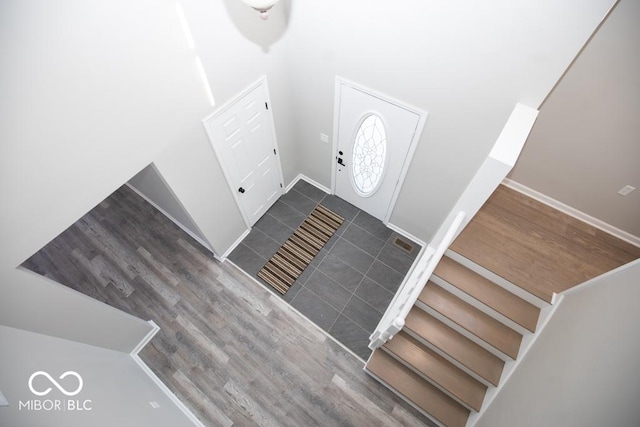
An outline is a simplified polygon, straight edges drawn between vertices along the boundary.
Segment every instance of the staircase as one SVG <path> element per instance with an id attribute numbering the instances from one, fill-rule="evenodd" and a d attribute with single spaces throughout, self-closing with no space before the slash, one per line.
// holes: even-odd
<path id="1" fill-rule="evenodd" d="M 443 248 L 433 258 L 434 268 L 417 274 L 414 281 L 406 280 L 406 294 L 412 295 L 397 303 L 406 315 L 403 322 L 395 320 L 401 310 L 394 311 L 390 317 L 393 328 L 389 334 L 373 334 L 372 346 L 376 347 L 364 369 L 440 424 L 449 427 L 459 426 L 472 427 L 533 343 L 535 336 L 559 306 L 565 291 L 640 257 L 640 248 L 608 234 L 501 184 L 454 241 L 443 239 Z M 412 301 L 403 306 L 402 301 Z"/>
<path id="2" fill-rule="evenodd" d="M 542 310 L 548 303 L 497 277 L 461 254 L 449 250 L 441 260 L 406 319 L 404 328 L 390 340 L 372 353 L 365 370 L 442 425 L 449 427 L 463 427 L 471 424 L 505 376 L 505 366 L 513 369 L 524 342 L 529 342 L 537 327 Z"/>

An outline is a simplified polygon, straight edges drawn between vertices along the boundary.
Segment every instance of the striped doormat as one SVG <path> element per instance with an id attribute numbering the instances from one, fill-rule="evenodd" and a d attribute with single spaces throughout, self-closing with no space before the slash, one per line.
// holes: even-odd
<path id="1" fill-rule="evenodd" d="M 323 206 L 319 204 L 291 236 L 256 275 L 261 278 L 279 292 L 284 295 L 344 221 L 342 217 Z"/>

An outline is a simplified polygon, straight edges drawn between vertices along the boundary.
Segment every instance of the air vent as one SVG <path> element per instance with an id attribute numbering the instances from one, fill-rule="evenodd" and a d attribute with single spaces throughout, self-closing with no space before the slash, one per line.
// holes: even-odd
<path id="1" fill-rule="evenodd" d="M 412 252 L 414 247 L 413 245 L 403 240 L 400 237 L 396 237 L 393 242 L 393 244 L 408 253 Z"/>

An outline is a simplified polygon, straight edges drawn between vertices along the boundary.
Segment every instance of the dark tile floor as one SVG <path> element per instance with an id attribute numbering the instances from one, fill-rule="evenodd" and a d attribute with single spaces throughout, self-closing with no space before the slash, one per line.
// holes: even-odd
<path id="1" fill-rule="evenodd" d="M 319 203 L 344 217 L 345 221 L 292 287 L 282 298 L 312 321 L 365 360 L 369 357 L 368 340 L 421 248 L 418 244 L 391 230 L 380 221 L 337 197 L 326 193 L 301 179 L 289 192 L 282 196 L 256 224 L 249 234 L 228 258 L 249 274 L 261 281 L 256 274 L 314 208 Z M 413 247 L 409 252 L 394 243 L 399 238 Z M 265 283 L 276 295 L 280 294 Z"/>

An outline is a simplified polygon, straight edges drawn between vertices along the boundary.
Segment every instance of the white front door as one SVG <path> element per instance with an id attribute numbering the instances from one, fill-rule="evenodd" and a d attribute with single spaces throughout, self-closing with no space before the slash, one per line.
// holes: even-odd
<path id="1" fill-rule="evenodd" d="M 334 177 L 336 195 L 384 222 L 388 221 L 416 144 L 426 117 L 425 113 L 407 107 L 349 83 L 338 79 L 337 84 L 336 99 L 337 123 Z"/>
<path id="2" fill-rule="evenodd" d="M 269 109 L 266 81 L 262 79 L 257 84 L 243 92 L 220 111 L 205 119 L 204 124 L 246 222 L 249 228 L 272 206 L 282 193 L 282 175 L 275 140 L 274 126 Z"/>

